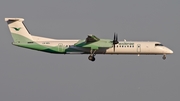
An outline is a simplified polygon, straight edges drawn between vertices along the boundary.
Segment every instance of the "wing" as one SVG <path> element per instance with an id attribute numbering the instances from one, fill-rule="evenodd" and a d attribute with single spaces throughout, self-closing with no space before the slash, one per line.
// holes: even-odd
<path id="1" fill-rule="evenodd" d="M 102 39 L 98 38 L 94 35 L 88 35 L 88 37 L 84 40 L 80 40 L 76 43 L 74 45 L 78 47 L 82 47 L 87 48 L 96 49 L 96 50 L 100 48 L 109 48 L 113 46 L 112 41 L 107 39 Z"/>

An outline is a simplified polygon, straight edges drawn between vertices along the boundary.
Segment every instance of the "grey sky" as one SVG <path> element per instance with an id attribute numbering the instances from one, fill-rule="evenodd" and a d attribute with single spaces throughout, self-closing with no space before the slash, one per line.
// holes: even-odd
<path id="1" fill-rule="evenodd" d="M 179 101 L 180 97 L 180 69 L 179 56 L 180 48 L 179 44 L 180 32 L 180 0 L 1 0 L 0 5 L 0 28 L 1 32 L 0 43 L 0 57 L 0 100 L 3 101 Z M 141 56 L 107 55 L 97 55 L 94 63 L 87 59 L 88 55 L 55 55 L 16 47 L 11 44 L 12 40 L 9 30 L 5 21 L 4 20 L 5 17 L 24 17 L 26 25 L 32 34 L 42 36 L 61 39 L 61 38 L 70 39 L 82 39 L 86 38 L 87 34 L 94 34 L 101 38 L 113 38 L 113 33 L 116 32 L 119 34 L 119 40 L 140 40 L 159 41 L 174 51 L 174 54 L 167 56 L 167 60 L 162 60 L 162 56 Z"/>

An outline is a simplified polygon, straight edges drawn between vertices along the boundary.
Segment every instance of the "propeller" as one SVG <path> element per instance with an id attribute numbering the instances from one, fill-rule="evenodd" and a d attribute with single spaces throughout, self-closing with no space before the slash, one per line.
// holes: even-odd
<path id="1" fill-rule="evenodd" d="M 114 53 L 115 51 L 115 45 L 119 43 L 118 40 L 118 36 L 115 32 L 114 34 L 114 38 L 112 42 L 113 44 Z"/>

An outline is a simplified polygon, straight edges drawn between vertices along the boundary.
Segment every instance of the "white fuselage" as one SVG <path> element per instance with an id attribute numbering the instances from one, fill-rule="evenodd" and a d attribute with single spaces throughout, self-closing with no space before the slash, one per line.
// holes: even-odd
<path id="1" fill-rule="evenodd" d="M 115 52 L 113 48 L 114 47 L 108 48 L 101 48 L 96 51 L 96 54 L 148 54 L 146 55 L 150 54 L 154 55 L 163 54 L 171 54 L 174 52 L 168 48 L 164 46 L 159 42 L 151 41 L 119 41 L 119 44 L 116 44 L 115 48 Z M 57 46 L 57 45 L 66 47 L 67 48 L 71 48 L 76 50 L 80 50 L 78 52 L 76 51 L 70 51 L 66 53 L 68 54 L 72 54 L 70 53 L 77 54 L 81 54 L 85 53 L 88 54 L 90 53 L 90 49 L 79 47 L 74 46 L 74 44 L 78 42 L 78 40 L 58 40 L 46 38 L 41 38 L 34 36 L 33 37 L 36 41 L 38 43 L 42 45 L 51 46 Z M 160 44 L 158 45 L 156 47 L 156 44 Z M 47 43 L 49 44 L 46 44 Z"/>

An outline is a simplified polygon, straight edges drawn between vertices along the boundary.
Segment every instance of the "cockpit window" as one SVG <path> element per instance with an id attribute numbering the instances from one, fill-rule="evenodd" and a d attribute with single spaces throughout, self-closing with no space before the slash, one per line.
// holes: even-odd
<path id="1" fill-rule="evenodd" d="M 163 44 L 155 44 L 155 46 L 163 46 Z"/>

